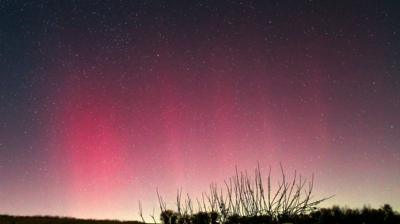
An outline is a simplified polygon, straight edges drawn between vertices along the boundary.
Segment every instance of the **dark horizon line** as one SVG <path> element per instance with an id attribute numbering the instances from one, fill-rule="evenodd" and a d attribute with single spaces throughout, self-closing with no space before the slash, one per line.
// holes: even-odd
<path id="1" fill-rule="evenodd" d="M 129 223 L 143 223 L 142 221 L 136 220 L 127 220 L 115 218 L 109 218 L 111 219 L 106 218 L 100 219 L 102 218 L 93 218 L 73 217 L 69 216 L 53 215 L 26 215 L 8 214 L 4 214 L 0 213 L 0 218 L 2 217 L 23 218 L 42 218 L 63 219 L 69 219 L 73 220 L 90 221 L 110 222 Z M 380 207 L 373 207 L 369 205 L 364 205 L 360 208 L 361 207 L 354 208 L 356 207 L 350 207 L 346 205 L 342 206 L 338 205 L 333 205 L 324 207 L 320 207 L 316 209 L 318 210 L 323 209 L 327 209 L 335 207 L 339 207 L 341 209 L 362 210 L 363 208 L 378 209 L 382 208 L 385 205 L 390 205 L 394 213 L 400 214 L 400 210 L 394 209 L 391 205 L 387 203 L 383 203 Z"/>

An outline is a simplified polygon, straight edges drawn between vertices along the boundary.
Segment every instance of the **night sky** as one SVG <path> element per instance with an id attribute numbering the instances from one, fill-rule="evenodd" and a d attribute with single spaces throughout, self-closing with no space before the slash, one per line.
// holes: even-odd
<path id="1" fill-rule="evenodd" d="M 336 204 L 358 208 L 365 204 L 377 207 L 387 202 L 400 211 L 400 5 L 398 1 L 120 1 L 0 1 L 0 213 L 20 215 L 53 215 L 96 218 L 137 219 L 138 201 L 142 201 L 145 214 L 149 214 L 157 204 L 156 187 L 168 199 L 173 197 L 179 187 L 195 196 L 208 189 L 208 184 L 213 181 L 219 182 L 234 174 L 235 164 L 240 169 L 254 169 L 258 160 L 262 167 L 278 172 L 280 161 L 290 173 L 296 169 L 305 176 L 315 175 L 315 192 L 317 196 L 337 195 L 322 206 Z"/>

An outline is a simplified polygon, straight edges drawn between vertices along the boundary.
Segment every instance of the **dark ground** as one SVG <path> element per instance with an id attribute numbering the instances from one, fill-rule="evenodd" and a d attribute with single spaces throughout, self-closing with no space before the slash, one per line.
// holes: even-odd
<path id="1" fill-rule="evenodd" d="M 61 217 L 38 216 L 18 216 L 0 215 L 0 224 L 141 224 L 141 222 L 135 221 L 127 221 L 107 220 L 96 220 L 80 219 Z"/>

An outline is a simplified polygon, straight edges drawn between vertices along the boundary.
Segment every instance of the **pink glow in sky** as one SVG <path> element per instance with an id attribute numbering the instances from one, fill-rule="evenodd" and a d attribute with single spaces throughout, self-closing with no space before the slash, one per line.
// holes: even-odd
<path id="1" fill-rule="evenodd" d="M 240 169 L 254 169 L 258 160 L 264 169 L 271 166 L 277 179 L 280 161 L 289 172 L 296 170 L 306 176 L 315 173 L 316 184 L 315 189 L 318 196 L 337 195 L 323 206 L 336 204 L 360 207 L 366 204 L 377 206 L 387 203 L 400 210 L 400 130 L 399 27 L 400 21 L 395 7 L 388 3 L 366 4 L 362 1 L 331 3 L 321 2 L 271 3 L 224 1 L 187 4 L 160 2 L 145 3 L 65 2 L 55 5 L 32 2 L 24 5 L 7 3 L 0 10 L 0 172 L 0 213 L 23 215 L 53 215 L 96 218 L 137 219 L 138 200 L 142 201 L 145 214 L 150 214 L 157 205 L 156 187 L 172 206 L 177 187 L 195 196 L 206 190 L 212 181 L 219 183 L 234 174 L 235 164 Z"/>

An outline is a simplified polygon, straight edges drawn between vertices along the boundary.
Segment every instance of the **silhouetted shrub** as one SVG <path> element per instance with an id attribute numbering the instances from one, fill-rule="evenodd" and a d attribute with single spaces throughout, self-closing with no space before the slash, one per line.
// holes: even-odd
<path id="1" fill-rule="evenodd" d="M 208 213 L 204 212 L 199 212 L 197 213 L 192 215 L 191 218 L 191 223 L 194 224 L 210 224 L 211 222 L 211 218 L 210 218 Z"/>
<path id="2" fill-rule="evenodd" d="M 191 223 L 197 224 L 199 222 L 217 223 L 234 222 L 254 222 L 254 220 L 260 218 L 248 218 L 261 216 L 268 217 L 272 220 L 282 222 L 295 220 L 297 218 L 312 211 L 322 202 L 330 198 L 330 197 L 314 200 L 312 196 L 313 192 L 314 182 L 313 176 L 308 180 L 295 172 L 291 179 L 286 175 L 282 165 L 280 166 L 281 170 L 281 178 L 276 190 L 272 188 L 271 179 L 271 169 L 264 181 L 259 164 L 254 171 L 254 176 L 248 175 L 247 171 L 236 171 L 235 175 L 224 181 L 224 187 L 219 187 L 214 183 L 211 182 L 209 192 L 203 192 L 202 197 L 193 199 L 188 196 L 182 199 L 181 190 L 178 190 L 176 204 L 176 215 L 179 223 L 185 223 L 188 221 L 184 219 L 180 220 L 183 215 L 189 215 Z M 162 197 L 159 194 L 157 189 L 157 194 L 160 208 L 163 213 L 167 211 L 166 204 Z M 216 213 L 213 218 L 209 217 L 210 212 Z M 237 218 L 241 220 L 234 220 Z"/>
<path id="3" fill-rule="evenodd" d="M 178 224 L 190 224 L 191 222 L 191 216 L 190 216 L 186 214 L 181 214 L 183 215 L 178 216 Z"/>
<path id="4" fill-rule="evenodd" d="M 323 198 L 319 200 L 312 200 L 313 185 L 314 181 L 313 177 L 308 181 L 295 173 L 291 179 L 288 179 L 281 165 L 281 180 L 278 184 L 277 189 L 273 191 L 271 185 L 271 172 L 268 173 L 266 181 L 263 180 L 260 167 L 256 166 L 254 178 L 248 175 L 247 171 L 242 172 L 236 171 L 236 175 L 224 181 L 224 187 L 219 187 L 214 183 L 210 184 L 210 191 L 203 193 L 201 198 L 196 198 L 193 200 L 189 196 L 182 198 L 182 191 L 178 190 L 176 203 L 177 207 L 177 213 L 167 209 L 165 202 L 157 191 L 161 213 L 161 219 L 164 224 L 281 224 L 285 223 L 302 224 L 400 224 L 400 215 L 392 209 L 390 205 L 386 204 L 377 210 L 366 206 L 360 210 L 356 209 L 342 208 L 338 206 L 334 206 L 330 208 L 316 208 L 320 203 L 330 198 Z"/>
<path id="5" fill-rule="evenodd" d="M 210 216 L 211 224 L 216 224 L 218 223 L 219 215 L 217 212 L 210 212 L 209 214 Z"/>
<path id="6" fill-rule="evenodd" d="M 395 213 L 390 205 L 386 204 L 384 205 L 383 205 L 381 209 L 383 210 L 384 216 L 384 222 L 388 224 L 391 224 L 400 223 L 400 218 L 398 215 L 397 217 L 397 221 L 396 218 Z"/>
<path id="7" fill-rule="evenodd" d="M 160 218 L 163 224 L 177 224 L 178 217 L 177 213 L 176 213 L 171 210 L 167 210 L 163 211 L 160 215 Z"/>
<path id="8" fill-rule="evenodd" d="M 240 218 L 241 218 L 238 214 L 234 214 L 228 217 L 227 218 L 226 222 L 224 223 L 229 224 L 235 224 L 240 223 Z"/>

